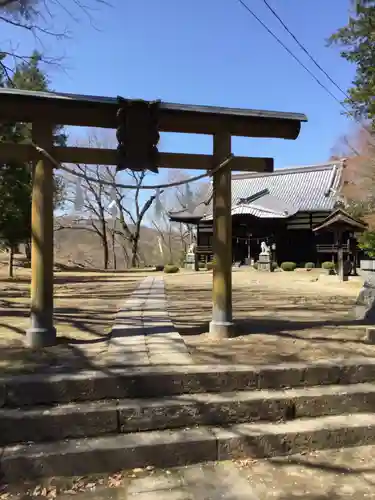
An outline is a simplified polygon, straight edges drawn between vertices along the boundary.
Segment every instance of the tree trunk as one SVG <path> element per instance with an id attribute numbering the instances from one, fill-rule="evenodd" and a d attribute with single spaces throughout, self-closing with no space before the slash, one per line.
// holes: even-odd
<path id="1" fill-rule="evenodd" d="M 108 271 L 109 259 L 109 249 L 107 231 L 106 222 L 104 216 L 104 214 L 101 214 L 101 232 L 100 236 L 102 241 L 103 253 L 103 259 L 104 269 Z"/>
<path id="2" fill-rule="evenodd" d="M 139 237 L 135 236 L 132 241 L 131 252 L 131 266 L 132 268 L 137 267 L 138 263 L 138 251 Z"/>
<path id="3" fill-rule="evenodd" d="M 13 263 L 14 265 L 14 246 L 10 246 L 9 248 L 8 263 L 8 276 L 9 278 L 13 278 L 14 274 Z"/>
<path id="4" fill-rule="evenodd" d="M 113 258 L 113 269 L 116 270 L 117 268 L 117 260 L 116 256 L 115 241 L 115 235 L 114 230 L 111 234 L 111 238 Z"/>
<path id="5" fill-rule="evenodd" d="M 124 267 L 127 269 L 129 266 L 129 257 L 128 252 L 126 247 L 126 243 L 125 241 L 122 245 L 123 254 L 124 258 Z"/>
<path id="6" fill-rule="evenodd" d="M 109 258 L 109 253 L 108 242 L 106 237 L 102 237 L 103 256 L 103 262 L 105 271 L 106 270 L 108 270 Z"/>
<path id="7" fill-rule="evenodd" d="M 137 264 L 139 264 L 138 254 L 138 250 L 140 234 L 140 224 L 137 224 L 134 233 L 132 240 L 131 253 L 131 267 L 137 267 Z"/>

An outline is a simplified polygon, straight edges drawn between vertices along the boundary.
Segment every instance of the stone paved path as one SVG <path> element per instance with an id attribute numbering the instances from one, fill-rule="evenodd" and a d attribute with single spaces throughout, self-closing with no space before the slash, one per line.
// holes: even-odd
<path id="1" fill-rule="evenodd" d="M 163 277 L 148 277 L 143 280 L 132 295 L 121 307 L 116 317 L 111 336 L 106 357 L 107 362 L 113 362 L 130 365 L 141 366 L 153 364 L 166 364 L 183 365 L 192 363 L 192 359 L 182 337 L 175 329 L 168 315 L 164 282 Z"/>

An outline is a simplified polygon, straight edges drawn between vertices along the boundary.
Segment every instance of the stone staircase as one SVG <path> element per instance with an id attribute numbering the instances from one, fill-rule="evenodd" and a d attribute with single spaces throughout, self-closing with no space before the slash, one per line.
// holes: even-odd
<path id="1" fill-rule="evenodd" d="M 0 456 L 1 480 L 7 482 L 50 476 L 69 476 L 149 466 L 168 467 L 211 461 L 248 457 L 260 458 L 297 453 L 318 449 L 346 447 L 375 443 L 375 359 L 362 359 L 326 361 L 314 364 L 290 364 L 251 366 L 154 365 L 68 374 L 18 376 L 0 380 Z"/>

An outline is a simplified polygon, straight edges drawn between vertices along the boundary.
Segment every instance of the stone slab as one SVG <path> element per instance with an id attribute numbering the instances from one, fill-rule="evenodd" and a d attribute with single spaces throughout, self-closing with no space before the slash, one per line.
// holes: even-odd
<path id="1" fill-rule="evenodd" d="M 354 358 L 349 360 L 340 359 L 314 363 L 284 363 L 277 365 L 261 365 L 257 366 L 239 365 L 160 365 L 132 367 L 122 367 L 104 372 L 90 370 L 77 373 L 33 374 L 0 378 L 0 385 L 6 388 L 6 406 L 14 407 L 41 404 L 48 404 L 107 399 L 119 399 L 127 397 L 152 397 L 209 392 L 229 392 L 243 390 L 268 389 L 279 389 L 285 387 L 305 387 L 317 385 L 342 384 L 351 384 L 369 382 L 375 382 L 375 358 Z"/>
<path id="2" fill-rule="evenodd" d="M 71 438 L 90 437 L 119 432 L 117 402 L 94 402 L 96 403 L 73 404 L 47 408 L 36 408 L 26 411 L 19 409 L 0 409 L 0 445 L 5 445 L 20 442 L 38 442 L 60 440 Z"/>
<path id="3" fill-rule="evenodd" d="M 101 367 L 109 370 L 113 370 L 113 368 L 117 367 L 146 366 L 150 365 L 150 358 L 148 352 L 134 353 L 125 352 L 122 350 L 117 351 L 114 349 L 106 354 L 105 360 L 99 360 L 93 361 L 92 365 L 99 368 Z"/>
<path id="4" fill-rule="evenodd" d="M 115 324 L 112 329 L 112 337 L 109 343 L 109 352 L 116 348 L 116 363 L 126 366 L 139 364 L 144 366 L 148 363 L 154 365 L 174 363 L 179 364 L 187 364 L 193 362 L 182 338 L 175 329 L 166 310 L 167 304 L 165 293 L 164 280 L 160 277 L 144 279 L 132 295 L 122 306 L 116 318 Z M 139 352 L 147 353 L 147 361 L 144 353 L 132 361 L 126 352 L 122 362 L 121 356 L 117 351 L 117 347 L 122 347 L 122 343 L 128 346 L 130 337 L 136 337 L 136 342 L 132 342 L 132 352 L 136 351 L 136 345 L 140 345 Z M 163 349 L 159 346 L 163 342 Z M 150 343 L 147 339 L 153 339 Z M 111 365 L 111 359 L 107 362 Z"/>
<path id="5" fill-rule="evenodd" d="M 165 493 L 165 491 L 182 488 L 186 484 L 181 475 L 172 474 L 165 471 L 161 471 L 156 475 L 145 477 L 138 478 L 132 481 L 127 489 L 127 495 L 137 495 L 151 493 L 156 491 Z"/>
<path id="6" fill-rule="evenodd" d="M 242 423 L 291 421 L 300 418 L 308 418 L 342 414 L 352 414 L 372 412 L 375 405 L 375 385 L 366 383 L 347 386 L 333 386 L 304 388 L 278 391 L 272 390 L 244 391 L 216 394 L 212 393 L 188 394 L 172 397 L 127 399 L 62 405 L 49 408 L 42 406 L 30 408 L 10 409 L 0 409 L 0 444 L 31 441 L 36 442 L 58 439 L 96 436 L 118 432 L 126 433 L 201 426 L 224 426 Z"/>
<path id="7" fill-rule="evenodd" d="M 148 349 L 144 340 L 138 341 L 138 344 L 131 341 L 131 339 L 115 339 L 113 343 L 108 351 L 108 354 L 112 352 L 118 354 L 123 353 L 124 355 L 139 354 L 144 354 L 148 352 Z"/>
<path id="8" fill-rule="evenodd" d="M 226 463 L 206 464 L 199 466 L 191 466 L 180 472 L 186 489 L 191 495 L 192 499 L 221 500 L 259 500 L 249 482 L 240 473 L 233 463 L 227 461 Z"/>
<path id="9" fill-rule="evenodd" d="M 266 423 L 262 422 L 251 424 L 239 424 L 227 429 L 213 429 L 218 441 L 218 460 L 224 460 L 250 457 L 257 458 L 265 458 L 288 455 L 315 450 L 357 446 L 375 443 L 375 414 L 370 414 L 351 414 L 332 416 L 326 416 L 310 419 L 300 419 L 289 422 L 277 423 Z"/>
<path id="10" fill-rule="evenodd" d="M 227 462 L 219 462 L 172 469 L 165 471 L 154 470 L 143 473 L 147 476 L 131 478 L 130 486 L 111 489 L 105 489 L 106 495 L 99 486 L 93 491 L 73 495 L 61 493 L 58 498 L 64 500 L 132 500 L 139 494 L 141 499 L 164 500 L 164 493 L 168 491 L 185 493 L 194 496 L 193 500 L 302 500 L 337 500 L 341 499 L 360 500 L 374 498 L 375 464 L 375 446 L 364 446 L 333 450 L 325 450 L 306 454 L 267 460 Z M 171 489 L 158 488 L 159 484 L 158 479 L 167 473 L 170 479 Z M 185 485 L 187 472 L 192 475 L 193 481 Z M 184 482 L 184 486 L 175 486 L 176 480 Z M 148 485 L 147 491 L 142 489 L 142 485 Z M 155 480 L 155 489 L 151 486 Z M 193 495 L 196 491 L 199 495 Z M 185 496 L 190 500 L 191 496 Z M 193 489 L 196 484 L 197 490 Z M 201 472 L 195 470 L 200 468 Z"/>
<path id="11" fill-rule="evenodd" d="M 149 355 L 149 361 L 151 365 L 167 365 L 171 363 L 185 366 L 191 363 L 191 358 L 189 354 L 183 355 L 174 353 L 170 355 L 155 354 L 151 353 Z"/>
<path id="12" fill-rule="evenodd" d="M 195 429 L 188 431 L 141 433 L 126 435 L 118 435 L 109 437 L 62 441 L 53 443 L 26 445 L 18 445 L 4 448 L 0 460 L 2 479 L 7 482 L 13 482 L 22 479 L 35 479 L 43 477 L 62 476 L 77 476 L 103 472 L 112 472 L 124 469 L 140 468 L 148 466 L 163 467 L 179 466 L 201 462 L 215 460 L 217 453 L 215 436 L 207 429 Z"/>
<path id="13" fill-rule="evenodd" d="M 141 493 L 134 495 L 130 495 L 127 500 L 137 499 L 135 500 L 196 500 L 189 491 L 185 487 L 180 489 L 168 490 L 156 490 L 145 493 Z"/>
<path id="14" fill-rule="evenodd" d="M 156 431 L 77 440 L 60 441 L 55 443 L 18 445 L 3 448 L 0 460 L 3 481 L 8 482 L 54 476 L 76 476 L 152 466 L 166 468 L 210 461 L 244 458 L 260 458 L 280 456 L 320 449 L 356 446 L 375 443 L 375 414 L 356 414 L 297 420 L 285 423 L 258 423 L 236 425 L 223 429 L 213 427 L 172 431 Z"/>

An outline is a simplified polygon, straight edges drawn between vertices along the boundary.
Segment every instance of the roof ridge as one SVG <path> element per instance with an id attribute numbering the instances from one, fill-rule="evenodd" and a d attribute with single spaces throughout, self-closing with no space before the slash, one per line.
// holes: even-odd
<path id="1" fill-rule="evenodd" d="M 337 166 L 342 166 L 343 160 L 338 160 L 336 161 L 328 162 L 321 164 L 302 166 L 286 167 L 274 170 L 273 172 L 249 172 L 234 174 L 232 176 L 232 180 L 240 180 L 249 178 L 264 177 L 269 176 L 284 175 L 294 173 L 303 173 L 316 171 L 320 171 Z"/>

